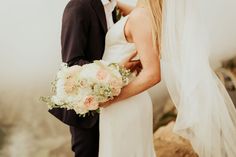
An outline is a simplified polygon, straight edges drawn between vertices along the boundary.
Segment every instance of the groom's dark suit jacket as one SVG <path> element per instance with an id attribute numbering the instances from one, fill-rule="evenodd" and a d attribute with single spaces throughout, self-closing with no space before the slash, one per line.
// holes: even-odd
<path id="1" fill-rule="evenodd" d="M 68 63 L 69 66 L 77 65 L 81 65 L 85 64 L 101 59 L 104 51 L 105 43 L 105 37 L 107 30 L 107 26 L 105 14 L 103 5 L 100 0 L 70 0 L 66 7 L 64 11 L 62 23 L 61 39 L 62 53 L 62 61 Z M 83 129 L 88 129 L 92 128 L 98 124 L 99 115 L 97 114 L 83 118 L 78 116 L 73 110 L 59 109 L 53 109 L 48 111 L 63 122 L 75 129 L 71 129 L 72 137 L 72 146 L 76 143 L 82 142 L 83 143 L 87 142 L 87 145 L 92 145 L 98 141 L 91 141 L 91 143 L 88 143 L 90 137 L 95 135 L 89 135 L 89 131 L 82 133 Z M 80 146 L 78 149 L 78 153 L 79 153 L 81 157 L 91 156 L 93 155 L 89 155 L 88 156 L 89 152 L 84 153 L 83 149 L 94 149 L 92 148 L 84 148 Z M 114 10 L 113 15 L 113 19 L 115 23 L 116 21 L 115 16 L 116 12 Z M 73 136 L 74 134 L 78 134 L 78 136 Z M 98 126 L 96 132 L 98 132 Z"/>

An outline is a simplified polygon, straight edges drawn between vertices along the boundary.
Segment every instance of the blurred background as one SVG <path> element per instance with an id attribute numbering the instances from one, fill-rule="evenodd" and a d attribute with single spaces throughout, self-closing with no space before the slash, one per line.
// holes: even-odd
<path id="1" fill-rule="evenodd" d="M 50 94 L 50 84 L 54 77 L 61 63 L 60 54 L 60 40 L 61 20 L 64 8 L 69 0 L 34 0 L 6 1 L 0 0 L 0 100 L 0 157 L 59 157 L 72 156 L 70 149 L 70 134 L 67 126 L 59 122 L 47 112 L 47 106 L 38 100 L 40 96 L 46 96 Z M 212 53 L 210 57 L 212 66 L 225 85 L 235 104 L 236 102 L 236 82 L 235 78 L 236 74 L 236 37 L 236 0 L 207 0 L 205 9 L 206 13 L 206 23 L 210 29 L 210 34 Z M 195 156 L 189 145 L 186 141 L 175 135 L 171 131 L 176 114 L 175 108 L 169 98 L 164 82 L 161 83 L 149 90 L 153 100 L 154 110 L 154 121 L 155 143 L 160 157 L 165 157 L 184 156 L 188 154 Z M 122 0 L 127 3 L 135 6 L 136 0 Z"/>

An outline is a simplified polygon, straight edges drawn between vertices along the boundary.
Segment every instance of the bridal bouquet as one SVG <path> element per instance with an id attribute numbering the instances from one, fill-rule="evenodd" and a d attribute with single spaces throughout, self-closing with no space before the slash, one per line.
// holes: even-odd
<path id="1" fill-rule="evenodd" d="M 74 110 L 78 114 L 84 116 L 91 111 L 99 111 L 99 103 L 107 102 L 120 94 L 122 87 L 128 84 L 131 78 L 131 72 L 118 64 L 114 63 L 109 64 L 103 61 L 95 61 L 94 63 L 88 64 L 81 66 L 76 65 L 69 68 L 66 64 L 63 64 L 57 75 L 56 79 L 53 84 L 53 88 L 54 95 L 50 97 L 45 97 L 41 99 L 48 104 L 49 109 L 56 108 L 65 108 L 69 110 Z"/>

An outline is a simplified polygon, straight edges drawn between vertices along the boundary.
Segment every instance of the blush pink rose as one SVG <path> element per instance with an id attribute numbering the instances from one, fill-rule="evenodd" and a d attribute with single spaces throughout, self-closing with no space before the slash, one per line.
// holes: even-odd
<path id="1" fill-rule="evenodd" d="M 87 96 L 84 101 L 84 104 L 88 110 L 97 110 L 98 108 L 98 104 L 93 96 Z"/>
<path id="2" fill-rule="evenodd" d="M 68 78 L 70 79 L 66 79 L 64 85 L 65 92 L 68 94 L 76 94 L 77 90 L 76 85 L 76 80 L 73 78 Z"/>
<path id="3" fill-rule="evenodd" d="M 80 87 L 85 88 L 89 86 L 88 82 L 85 80 L 81 80 L 78 82 Z"/>
<path id="4" fill-rule="evenodd" d="M 77 65 L 73 66 L 69 68 L 68 69 L 67 73 L 66 74 L 64 86 L 65 92 L 68 94 L 76 94 L 77 90 L 77 76 L 79 73 L 81 69 L 81 67 Z"/>
<path id="5" fill-rule="evenodd" d="M 100 80 L 105 80 L 108 76 L 107 72 L 106 71 L 101 69 L 101 70 L 98 71 L 96 77 Z"/>
<path id="6" fill-rule="evenodd" d="M 112 92 L 114 96 L 118 96 L 120 94 L 122 86 L 122 81 L 117 79 L 113 79 L 111 80 L 110 81 L 110 85 L 112 89 Z"/>

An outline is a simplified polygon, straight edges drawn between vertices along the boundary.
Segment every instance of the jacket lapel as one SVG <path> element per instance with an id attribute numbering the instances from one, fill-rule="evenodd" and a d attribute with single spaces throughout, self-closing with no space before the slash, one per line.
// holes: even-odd
<path id="1" fill-rule="evenodd" d="M 107 26 L 106 18 L 104 8 L 102 3 L 101 0 L 92 0 L 91 5 L 92 3 L 92 6 L 96 13 L 99 19 L 105 33 L 106 33 L 108 29 Z"/>

